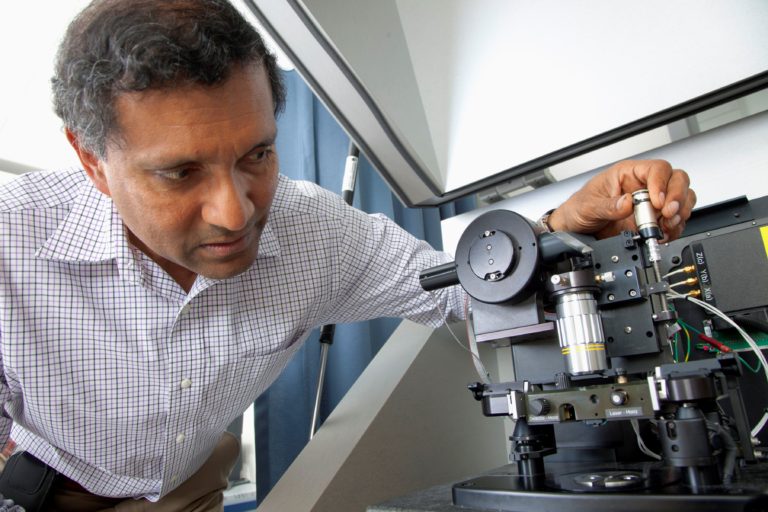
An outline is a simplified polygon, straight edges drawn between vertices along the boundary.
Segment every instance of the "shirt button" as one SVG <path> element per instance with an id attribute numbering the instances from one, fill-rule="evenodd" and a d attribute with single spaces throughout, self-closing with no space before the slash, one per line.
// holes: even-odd
<path id="1" fill-rule="evenodd" d="M 192 305 L 188 303 L 181 308 L 180 313 L 182 315 L 186 314 L 189 310 L 191 306 Z"/>
<path id="2" fill-rule="evenodd" d="M 184 433 L 179 433 L 176 438 L 177 445 L 183 443 L 186 437 Z"/>
<path id="3" fill-rule="evenodd" d="M 187 389 L 192 386 L 192 382 L 190 379 L 186 378 L 185 378 L 181 380 L 180 387 L 183 389 Z"/>

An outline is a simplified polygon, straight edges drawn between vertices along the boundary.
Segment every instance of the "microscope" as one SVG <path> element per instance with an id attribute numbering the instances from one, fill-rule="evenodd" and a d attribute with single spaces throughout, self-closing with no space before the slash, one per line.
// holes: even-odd
<path id="1" fill-rule="evenodd" d="M 477 343 L 489 342 L 512 350 L 514 381 L 497 383 L 477 382 L 468 386 L 486 416 L 506 416 L 514 422 L 508 467 L 452 486 L 455 505 L 506 511 L 541 510 L 605 511 L 612 510 L 768 510 L 768 473 L 764 466 L 758 438 L 765 421 L 767 363 L 755 339 L 768 338 L 768 197 L 750 202 L 743 198 L 696 212 L 681 239 L 666 244 L 647 190 L 633 193 L 636 230 L 601 240 L 575 233 L 546 233 L 529 220 L 509 210 L 490 210 L 471 222 L 458 241 L 455 261 L 421 272 L 421 286 L 428 291 L 459 283 L 470 297 L 470 325 Z"/>

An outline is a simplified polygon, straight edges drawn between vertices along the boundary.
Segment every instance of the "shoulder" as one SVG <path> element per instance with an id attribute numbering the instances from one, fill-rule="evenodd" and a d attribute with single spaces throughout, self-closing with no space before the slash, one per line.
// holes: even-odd
<path id="1" fill-rule="evenodd" d="M 272 207 L 271 215 L 283 216 L 302 215 L 308 215 L 325 220 L 341 219 L 347 214 L 350 207 L 345 204 L 341 197 L 311 182 L 294 180 L 281 175 L 279 181 Z"/>
<path id="2" fill-rule="evenodd" d="M 304 181 L 297 181 L 281 176 L 269 216 L 269 224 L 276 234 L 281 244 L 303 244 L 314 247 L 321 245 L 327 246 L 337 244 L 347 245 L 352 244 L 356 245 L 363 244 L 372 237 L 380 220 L 377 215 L 369 215 L 364 212 L 346 204 L 340 196 L 313 183 Z"/>
<path id="3" fill-rule="evenodd" d="M 367 231 L 377 229 L 391 225 L 397 227 L 395 223 L 381 213 L 367 213 L 347 204 L 340 196 L 311 182 L 291 179 L 281 175 L 278 187 L 270 214 L 272 220 L 282 220 L 294 217 L 301 217 L 303 223 L 320 223 L 326 225 L 333 224 L 343 228 Z"/>
<path id="4" fill-rule="evenodd" d="M 88 178 L 82 170 L 69 170 L 67 171 L 43 172 L 35 172 L 22 175 L 6 184 L 0 185 L 0 213 L 11 213 L 42 209 L 54 208 L 71 204 Z"/>
<path id="5" fill-rule="evenodd" d="M 8 257 L 15 258 L 22 254 L 32 254 L 59 226 L 64 219 L 68 216 L 87 182 L 87 178 L 83 171 L 67 171 L 63 172 L 35 172 L 23 175 L 5 184 L 0 187 L 0 260 Z"/>

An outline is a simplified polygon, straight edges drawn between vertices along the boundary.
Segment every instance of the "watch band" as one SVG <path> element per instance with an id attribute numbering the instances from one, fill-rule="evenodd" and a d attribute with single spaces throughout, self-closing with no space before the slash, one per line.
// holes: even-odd
<path id="1" fill-rule="evenodd" d="M 550 233 L 556 231 L 550 226 L 549 221 L 550 216 L 556 209 L 551 209 L 545 213 L 536 221 L 536 225 L 544 231 L 542 232 L 546 232 Z"/>

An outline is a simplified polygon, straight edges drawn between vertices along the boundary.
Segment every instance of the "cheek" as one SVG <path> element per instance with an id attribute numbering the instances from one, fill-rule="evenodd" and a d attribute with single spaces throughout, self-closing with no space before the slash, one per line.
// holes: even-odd
<path id="1" fill-rule="evenodd" d="M 199 238 L 200 234 L 198 229 L 202 222 L 200 217 L 195 209 L 184 205 L 180 200 L 174 204 L 167 205 L 167 209 L 162 214 L 158 214 L 157 220 L 151 228 L 160 239 L 159 242 L 166 245 L 185 247 Z"/>
<path id="2" fill-rule="evenodd" d="M 266 213 L 265 211 L 269 209 L 275 194 L 278 182 L 277 173 L 268 177 L 268 179 L 262 178 L 256 180 L 251 187 L 251 191 L 250 196 L 256 209 Z"/>
<path id="3" fill-rule="evenodd" d="M 142 195 L 138 194 L 129 198 L 131 215 L 130 220 L 132 231 L 154 245 L 167 246 L 183 238 L 193 230 L 195 224 L 194 211 L 191 202 L 178 198 L 170 198 L 160 194 L 146 194 Z M 127 224 L 129 219 L 124 216 Z"/>

